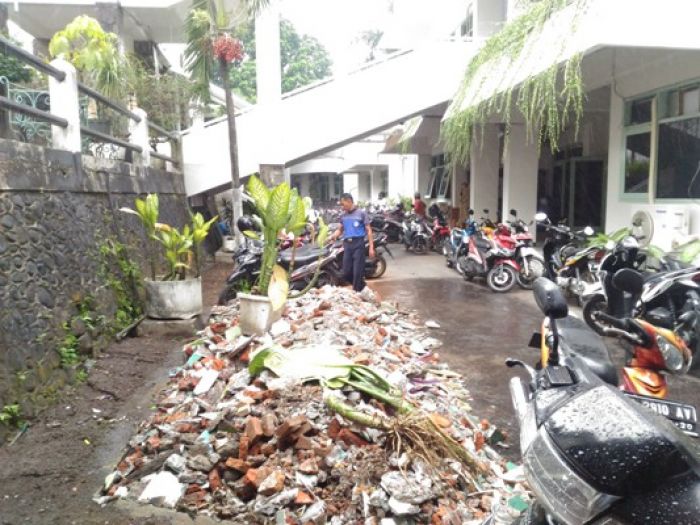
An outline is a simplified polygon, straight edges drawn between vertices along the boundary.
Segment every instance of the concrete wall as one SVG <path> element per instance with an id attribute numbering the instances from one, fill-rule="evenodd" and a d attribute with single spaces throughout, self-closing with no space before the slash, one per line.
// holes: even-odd
<path id="1" fill-rule="evenodd" d="M 56 345 L 65 335 L 61 325 L 76 313 L 71 298 L 92 296 L 97 313 L 108 317 L 116 311 L 114 295 L 100 275 L 99 247 L 109 238 L 117 239 L 131 247 L 129 254 L 135 260 L 143 263 L 145 239 L 138 218 L 115 211 L 124 206 L 133 207 L 134 197 L 144 193 L 159 193 L 162 221 L 179 227 L 188 220 L 182 175 L 150 169 L 138 168 L 126 163 L 76 156 L 64 151 L 51 150 L 12 141 L 0 140 L 0 405 L 19 401 L 26 412 L 43 400 L 34 390 L 42 386 L 59 387 L 68 379 L 66 370 L 60 368 Z"/>

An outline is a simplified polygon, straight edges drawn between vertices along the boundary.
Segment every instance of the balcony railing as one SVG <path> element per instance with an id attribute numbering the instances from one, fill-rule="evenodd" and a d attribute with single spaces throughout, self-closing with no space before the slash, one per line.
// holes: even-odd
<path id="1" fill-rule="evenodd" d="M 11 84 L 6 77 L 0 77 L 0 137 L 31 141 L 39 140 L 55 148 L 76 152 L 86 150 L 93 154 L 112 157 L 119 148 L 126 152 L 125 158 L 149 166 L 152 158 L 169 163 L 174 167 L 181 165 L 178 157 L 180 137 L 178 133 L 168 131 L 155 123 L 149 122 L 146 113 L 139 108 L 129 109 L 120 103 L 107 98 L 99 92 L 77 81 L 74 67 L 59 58 L 47 64 L 37 57 L 0 36 L 0 53 L 13 55 L 24 63 L 49 76 L 49 90 L 25 88 Z M 108 127 L 104 130 L 88 117 L 90 105 L 93 101 L 114 112 L 118 118 L 128 122 L 128 132 L 115 136 Z M 155 151 L 155 144 L 164 144 L 167 152 Z M 138 154 L 135 160 L 132 153 Z"/>

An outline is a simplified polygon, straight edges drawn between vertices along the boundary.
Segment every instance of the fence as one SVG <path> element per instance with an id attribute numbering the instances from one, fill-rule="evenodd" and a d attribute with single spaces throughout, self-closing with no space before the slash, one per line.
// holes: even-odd
<path id="1" fill-rule="evenodd" d="M 90 87 L 78 82 L 75 68 L 65 60 L 57 59 L 47 63 L 0 36 L 0 52 L 12 55 L 49 77 L 49 91 L 38 92 L 41 96 L 35 95 L 11 97 L 10 82 L 0 80 L 0 137 L 10 137 L 10 113 L 26 116 L 31 123 L 44 123 L 50 126 L 50 137 L 53 148 L 78 153 L 82 151 L 87 140 L 123 149 L 127 160 L 151 167 L 153 157 L 169 164 L 173 167 L 179 167 L 180 138 L 178 134 L 170 132 L 154 123 L 148 121 L 146 112 L 138 108 L 129 109 L 123 105 L 108 98 Z M 82 122 L 81 115 L 85 113 L 85 99 L 90 99 L 107 107 L 128 120 L 128 138 L 120 138 Z M 151 133 L 169 144 L 170 155 L 156 151 L 151 142 Z M 39 106 L 30 102 L 40 99 L 45 103 Z"/>

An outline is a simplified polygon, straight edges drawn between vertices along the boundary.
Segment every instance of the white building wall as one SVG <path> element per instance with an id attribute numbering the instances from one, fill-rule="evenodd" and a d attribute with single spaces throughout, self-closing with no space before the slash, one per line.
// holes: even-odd
<path id="1" fill-rule="evenodd" d="M 525 124 L 513 124 L 510 131 L 510 139 L 504 155 L 503 166 L 503 207 L 501 220 L 507 219 L 511 209 L 515 209 L 520 217 L 527 221 L 533 219 L 537 209 L 538 157 L 537 147 L 526 136 Z"/>
<path id="2" fill-rule="evenodd" d="M 485 128 L 481 140 L 473 141 L 470 159 L 471 166 L 470 205 L 475 211 L 477 218 L 481 213 L 483 209 L 489 209 L 493 218 L 498 208 L 498 190 L 500 158 L 498 127 L 489 123 Z"/>
<path id="3" fill-rule="evenodd" d="M 387 162 L 388 170 L 388 197 L 395 199 L 401 196 L 412 196 L 416 190 L 418 175 L 418 155 L 382 155 L 380 157 Z"/>
<path id="4" fill-rule="evenodd" d="M 617 76 L 617 82 L 610 94 L 610 110 L 606 218 L 606 230 L 610 231 L 630 226 L 633 214 L 638 210 L 646 210 L 654 215 L 655 209 L 663 208 L 673 211 L 688 211 L 690 220 L 689 227 L 691 234 L 700 234 L 700 205 L 689 200 L 665 201 L 652 201 L 648 198 L 629 197 L 623 195 L 624 167 L 624 100 L 687 81 L 700 78 L 700 51 L 674 51 L 660 50 L 652 52 L 647 51 L 645 59 L 640 56 L 639 67 L 632 69 Z M 670 236 L 659 233 L 661 224 L 657 224 L 656 232 L 652 242 L 664 248 L 669 247 L 671 240 Z M 619 50 L 624 54 L 634 53 L 634 50 Z"/>

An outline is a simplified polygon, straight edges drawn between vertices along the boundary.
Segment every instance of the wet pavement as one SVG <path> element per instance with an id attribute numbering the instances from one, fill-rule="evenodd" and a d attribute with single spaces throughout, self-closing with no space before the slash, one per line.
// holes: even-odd
<path id="1" fill-rule="evenodd" d="M 505 366 L 504 362 L 507 357 L 519 358 L 534 365 L 538 358 L 538 351 L 527 346 L 533 332 L 538 330 L 542 319 L 531 292 L 517 288 L 506 294 L 497 294 L 490 291 L 483 281 L 466 282 L 453 270 L 446 267 L 444 256 L 433 253 L 421 256 L 406 253 L 400 245 L 391 245 L 395 260 L 389 259 L 387 273 L 380 279 L 370 283 L 385 299 L 398 301 L 402 305 L 417 310 L 422 318 L 436 320 L 441 326 L 433 332 L 444 344 L 440 351 L 441 357 L 456 371 L 463 374 L 473 397 L 474 414 L 489 420 L 507 432 L 511 449 L 502 451 L 506 456 L 517 458 L 519 453 L 517 423 L 514 416 L 508 388 L 509 379 L 518 372 Z M 669 378 L 669 399 L 700 406 L 700 378 L 685 376 Z M 624 350 L 614 342 L 606 341 L 618 367 L 624 362 Z M 572 307 L 572 314 L 580 316 L 580 310 Z"/>

